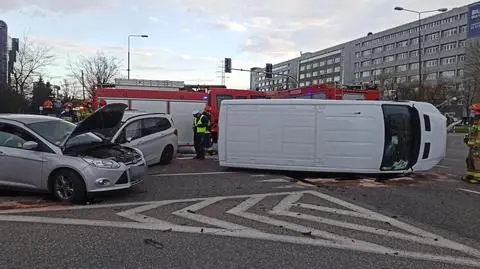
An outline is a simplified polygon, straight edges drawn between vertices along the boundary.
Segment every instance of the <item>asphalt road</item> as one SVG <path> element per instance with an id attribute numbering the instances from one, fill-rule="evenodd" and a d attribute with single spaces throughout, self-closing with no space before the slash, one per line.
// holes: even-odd
<path id="1" fill-rule="evenodd" d="M 349 179 L 312 174 L 308 175 L 272 173 L 262 171 L 230 170 L 219 168 L 215 160 L 196 161 L 185 158 L 174 161 L 171 165 L 152 167 L 145 182 L 131 190 L 113 193 L 96 198 L 90 205 L 81 206 L 59 205 L 40 195 L 5 191 L 0 194 L 0 268 L 469 268 L 480 267 L 480 236 L 478 229 L 480 222 L 480 186 L 467 184 L 459 180 L 464 168 L 466 150 L 461 136 L 453 135 L 448 138 L 447 158 L 431 172 L 380 182 L 367 178 Z"/>

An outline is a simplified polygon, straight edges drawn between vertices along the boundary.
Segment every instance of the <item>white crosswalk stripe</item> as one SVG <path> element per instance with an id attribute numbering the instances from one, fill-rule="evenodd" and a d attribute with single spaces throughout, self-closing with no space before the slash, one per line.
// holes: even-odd
<path id="1" fill-rule="evenodd" d="M 316 246 L 378 254 L 414 259 L 448 263 L 458 265 L 478 265 L 480 261 L 480 251 L 468 246 L 448 239 L 395 219 L 317 191 L 307 190 L 308 191 L 285 192 L 171 200 L 136 203 L 108 204 L 85 206 L 73 206 L 69 208 L 60 208 L 0 211 L 0 221 L 20 222 L 122 228 L 204 234 L 281 242 Z M 112 209 L 110 214 L 123 217 L 126 221 L 97 220 L 50 216 L 53 211 L 64 211 L 106 209 Z M 162 220 L 170 214 L 199 224 L 188 225 Z M 413 244 L 428 246 L 435 248 L 429 252 L 420 252 L 419 248 L 413 248 L 417 251 L 409 250 Z M 215 211 L 208 210 L 222 203 L 231 206 Z M 225 220 L 225 215 L 235 216 L 241 223 Z M 275 229 L 287 230 L 298 235 L 291 235 L 275 232 Z M 266 203 L 270 203 L 271 210 L 257 210 Z M 130 208 L 120 212 L 112 210 L 121 206 Z M 314 224 L 328 225 L 329 229 L 323 229 Z M 385 223 L 396 229 L 386 229 L 382 228 Z M 153 215 L 158 208 L 162 208 L 162 214 Z M 308 209 L 308 213 L 299 213 L 300 208 Z M 180 209 L 174 205 L 190 203 Z M 346 230 L 355 231 L 354 235 L 349 235 Z M 41 212 L 48 212 L 49 216 L 42 216 Z M 377 240 L 371 240 L 372 236 L 378 236 Z M 169 206 L 176 208 L 168 211 Z M 449 250 L 453 254 L 444 254 Z M 22 216 L 21 213 L 30 213 Z M 269 225 L 271 229 L 264 228 Z"/>

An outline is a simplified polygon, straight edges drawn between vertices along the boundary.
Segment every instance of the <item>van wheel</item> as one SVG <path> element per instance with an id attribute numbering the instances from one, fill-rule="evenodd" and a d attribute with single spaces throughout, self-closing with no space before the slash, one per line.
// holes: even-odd
<path id="1" fill-rule="evenodd" d="M 55 172 L 50 176 L 50 182 L 51 190 L 56 199 L 63 202 L 75 203 L 84 203 L 87 197 L 86 192 L 86 188 L 85 183 L 81 177 L 75 171 L 68 169 L 63 169 Z"/>
<path id="2" fill-rule="evenodd" d="M 161 156 L 160 160 L 160 164 L 164 165 L 168 164 L 173 160 L 174 150 L 172 145 L 167 145 L 164 149 Z"/>

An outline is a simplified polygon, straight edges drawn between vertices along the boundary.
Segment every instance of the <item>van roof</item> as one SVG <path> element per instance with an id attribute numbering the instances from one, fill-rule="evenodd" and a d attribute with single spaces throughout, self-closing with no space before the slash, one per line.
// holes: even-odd
<path id="1" fill-rule="evenodd" d="M 157 116 L 164 117 L 170 119 L 171 119 L 171 116 L 169 114 L 163 113 L 154 113 L 142 111 L 137 111 L 127 110 L 126 112 L 125 110 L 123 117 L 123 121 L 125 121 L 135 117 L 152 116 Z"/>

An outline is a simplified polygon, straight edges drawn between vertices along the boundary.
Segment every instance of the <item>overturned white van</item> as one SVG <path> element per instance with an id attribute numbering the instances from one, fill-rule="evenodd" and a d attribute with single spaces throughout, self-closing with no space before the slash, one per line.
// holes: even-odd
<path id="1" fill-rule="evenodd" d="M 275 100 L 223 100 L 220 112 L 218 149 L 220 166 L 228 167 L 279 170 L 321 172 L 358 173 L 367 174 L 394 173 L 405 173 L 415 171 L 425 171 L 433 168 L 444 158 L 446 151 L 446 119 L 432 104 L 419 102 L 361 101 L 298 99 L 279 99 Z"/>

